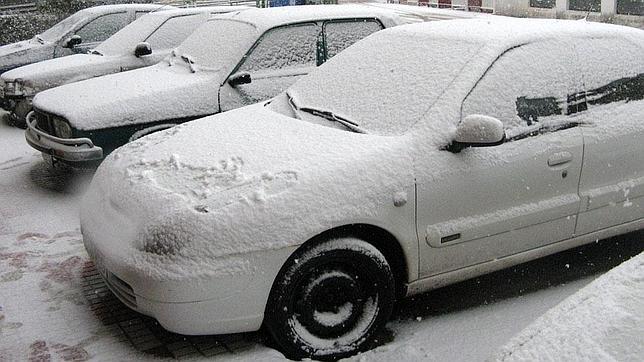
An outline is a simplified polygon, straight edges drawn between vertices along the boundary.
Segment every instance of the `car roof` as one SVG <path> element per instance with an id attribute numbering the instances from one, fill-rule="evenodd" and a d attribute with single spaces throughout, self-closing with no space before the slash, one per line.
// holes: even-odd
<path id="1" fill-rule="evenodd" d="M 297 6 L 266 8 L 254 8 L 240 12 L 233 13 L 218 17 L 216 19 L 226 18 L 246 22 L 252 24 L 262 32 L 273 27 L 295 23 L 325 19 L 375 18 L 382 20 L 385 26 L 398 25 L 402 21 L 396 20 L 397 16 L 395 12 L 371 6 L 356 4 L 347 4 L 345 5 L 317 5 Z"/>
<path id="2" fill-rule="evenodd" d="M 175 7 L 155 4 L 115 4 L 111 5 L 102 5 L 86 8 L 81 11 L 93 14 L 102 14 L 109 13 L 117 11 L 125 10 L 129 10 L 152 11 L 176 9 Z"/>
<path id="3" fill-rule="evenodd" d="M 490 49 L 504 50 L 519 45 L 543 39 L 550 39 L 555 38 L 559 39 L 589 37 L 625 37 L 633 40 L 638 39 L 640 44 L 644 36 L 644 31 L 631 27 L 577 20 L 535 19 L 499 17 L 494 16 L 483 19 L 454 20 L 407 25 L 388 30 L 391 35 L 395 33 L 401 36 L 408 36 L 412 33 L 421 36 L 425 35 L 429 37 L 457 40 L 466 40 L 485 45 Z"/>
<path id="4" fill-rule="evenodd" d="M 186 15 L 208 13 L 215 14 L 219 14 L 250 9 L 250 7 L 242 6 L 206 6 L 202 7 L 178 8 L 170 8 L 170 10 L 158 11 L 150 13 L 149 15 L 154 16 L 170 17 Z"/>

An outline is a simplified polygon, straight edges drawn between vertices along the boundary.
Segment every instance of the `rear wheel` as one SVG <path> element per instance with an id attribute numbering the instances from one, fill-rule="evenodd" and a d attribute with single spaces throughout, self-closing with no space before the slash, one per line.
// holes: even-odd
<path id="1" fill-rule="evenodd" d="M 395 288 L 392 272 L 384 256 L 374 246 L 353 237 L 333 240 L 297 251 L 282 269 L 272 289 L 265 317 L 266 327 L 288 358 L 300 358 L 335 359 L 348 356 L 371 347 L 390 316 L 395 296 Z"/>

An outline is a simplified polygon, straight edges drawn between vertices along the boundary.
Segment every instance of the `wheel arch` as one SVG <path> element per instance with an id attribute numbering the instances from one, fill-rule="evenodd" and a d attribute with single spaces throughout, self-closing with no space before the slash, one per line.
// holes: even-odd
<path id="1" fill-rule="evenodd" d="M 296 250 L 307 249 L 326 241 L 344 237 L 354 237 L 362 240 L 377 248 L 384 255 L 392 270 L 396 287 L 396 298 L 400 298 L 406 295 L 409 278 L 409 273 L 407 260 L 404 251 L 400 242 L 392 233 L 381 227 L 370 224 L 360 223 L 338 226 L 320 233 L 305 242 Z"/>

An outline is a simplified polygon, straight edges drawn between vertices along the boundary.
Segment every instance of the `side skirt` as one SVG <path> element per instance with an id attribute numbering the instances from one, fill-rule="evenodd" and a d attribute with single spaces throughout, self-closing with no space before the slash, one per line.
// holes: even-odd
<path id="1" fill-rule="evenodd" d="M 414 281 L 408 284 L 406 296 L 410 296 L 479 276 L 485 274 L 563 251 L 569 249 L 596 241 L 638 230 L 644 229 L 644 219 L 640 219 L 634 221 L 598 231 L 540 247 L 515 254 L 444 273 L 438 274 Z"/>

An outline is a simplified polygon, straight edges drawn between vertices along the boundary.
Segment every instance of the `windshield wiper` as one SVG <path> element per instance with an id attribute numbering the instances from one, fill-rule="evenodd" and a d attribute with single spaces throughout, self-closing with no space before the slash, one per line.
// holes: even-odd
<path id="1" fill-rule="evenodd" d="M 298 110 L 305 112 L 321 117 L 330 121 L 338 122 L 347 128 L 357 133 L 361 133 L 365 134 L 368 132 L 362 128 L 356 123 L 344 117 L 338 115 L 330 111 L 322 110 L 310 107 L 303 107 Z"/>
<path id="2" fill-rule="evenodd" d="M 45 41 L 38 35 L 35 36 L 35 37 L 38 42 L 42 44 L 45 44 Z"/>
<path id="3" fill-rule="evenodd" d="M 196 70 L 194 66 L 195 63 L 192 57 L 191 56 L 186 54 L 179 55 L 181 56 L 179 57 L 183 60 L 188 64 L 192 73 L 195 73 L 196 71 Z"/>
<path id="4" fill-rule="evenodd" d="M 300 107 L 296 105 L 294 98 L 287 90 L 286 93 L 289 104 L 295 112 L 296 118 L 300 118 L 297 115 L 297 111 L 302 111 L 325 119 L 330 121 L 337 122 L 341 124 L 352 131 L 358 133 L 367 134 L 367 131 L 359 126 L 356 122 L 350 120 L 345 117 L 340 116 L 330 111 L 322 110 L 310 107 Z"/>
<path id="5" fill-rule="evenodd" d="M 104 55 L 99 51 L 95 50 L 97 49 L 92 49 L 90 52 L 90 54 L 102 56 Z"/>

